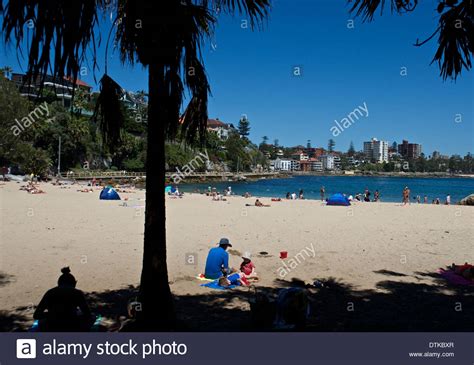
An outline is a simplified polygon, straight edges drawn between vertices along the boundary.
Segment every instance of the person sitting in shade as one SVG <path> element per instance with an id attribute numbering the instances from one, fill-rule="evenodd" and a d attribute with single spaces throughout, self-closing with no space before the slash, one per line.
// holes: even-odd
<path id="1" fill-rule="evenodd" d="M 94 322 L 94 316 L 92 316 L 83 292 L 75 288 L 77 282 L 74 276 L 70 272 L 69 266 L 61 269 L 62 274 L 58 280 L 58 286 L 47 291 L 40 302 L 35 311 L 33 317 L 39 321 L 39 330 L 50 332 L 52 331 L 57 332 L 69 331 L 67 332 L 89 331 Z"/>
<path id="2" fill-rule="evenodd" d="M 221 277 L 225 273 L 226 275 L 231 273 L 231 269 L 229 267 L 229 255 L 226 251 L 228 247 L 232 247 L 230 241 L 226 238 L 222 238 L 219 242 L 217 247 L 212 248 L 209 252 L 206 260 L 205 273 L 205 277 L 209 279 L 217 279 Z"/>

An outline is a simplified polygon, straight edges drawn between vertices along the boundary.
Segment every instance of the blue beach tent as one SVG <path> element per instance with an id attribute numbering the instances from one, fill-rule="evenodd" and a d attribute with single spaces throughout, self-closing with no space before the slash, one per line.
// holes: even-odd
<path id="1" fill-rule="evenodd" d="M 120 196 L 119 195 L 115 189 L 111 187 L 106 187 L 101 191 L 100 196 L 100 200 L 121 200 Z"/>
<path id="2" fill-rule="evenodd" d="M 335 193 L 337 194 L 334 194 L 327 199 L 327 205 L 332 205 L 347 206 L 351 205 L 349 200 L 347 197 L 340 193 Z"/>

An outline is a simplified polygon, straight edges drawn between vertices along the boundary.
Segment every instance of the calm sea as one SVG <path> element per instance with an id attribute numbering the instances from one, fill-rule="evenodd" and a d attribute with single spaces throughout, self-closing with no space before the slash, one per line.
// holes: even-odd
<path id="1" fill-rule="evenodd" d="M 410 187 L 412 198 L 420 194 L 422 201 L 425 194 L 428 195 L 429 202 L 438 197 L 443 203 L 447 194 L 451 194 L 451 201 L 455 203 L 470 194 L 474 194 L 474 178 L 419 178 L 385 177 L 339 176 L 297 176 L 292 178 L 278 179 L 266 179 L 249 182 L 217 182 L 202 184 L 184 184 L 179 187 L 183 192 L 192 192 L 198 189 L 202 192 L 211 186 L 222 192 L 226 187 L 231 186 L 233 193 L 241 195 L 249 191 L 253 196 L 272 197 L 285 197 L 287 192 L 299 194 L 299 189 L 303 189 L 305 198 L 314 199 L 320 199 L 319 188 L 325 186 L 327 196 L 334 193 L 344 193 L 348 195 L 353 195 L 364 192 L 365 188 L 369 189 L 373 196 L 373 192 L 378 188 L 382 201 L 391 202 L 401 202 L 402 191 L 405 186 Z"/>

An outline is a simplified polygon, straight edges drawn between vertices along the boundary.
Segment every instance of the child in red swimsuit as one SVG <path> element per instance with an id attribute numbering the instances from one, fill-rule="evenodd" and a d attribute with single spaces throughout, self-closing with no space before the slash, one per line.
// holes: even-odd
<path id="1" fill-rule="evenodd" d="M 240 271 L 244 274 L 246 278 L 252 278 L 256 279 L 257 275 L 255 270 L 255 266 L 251 260 L 251 255 L 249 252 L 245 252 L 242 256 L 243 261 L 240 266 Z"/>

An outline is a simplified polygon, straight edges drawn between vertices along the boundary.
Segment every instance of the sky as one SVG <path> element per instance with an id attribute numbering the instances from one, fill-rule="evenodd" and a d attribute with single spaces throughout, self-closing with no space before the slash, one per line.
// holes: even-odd
<path id="1" fill-rule="evenodd" d="M 463 73 L 456 81 L 442 81 L 437 64 L 430 64 L 437 47 L 437 38 L 421 47 L 413 47 L 417 39 L 423 40 L 429 36 L 437 26 L 436 1 L 421 2 L 413 13 L 401 15 L 391 14 L 388 7 L 383 16 L 377 16 L 372 23 L 364 23 L 350 14 L 345 0 L 274 0 L 272 11 L 262 30 L 251 30 L 243 16 L 232 17 L 218 14 L 218 22 L 214 37 L 203 46 L 203 56 L 211 87 L 212 94 L 209 104 L 209 117 L 237 125 L 242 115 L 246 115 L 251 123 L 250 139 L 257 144 L 266 135 L 272 143 L 276 138 L 283 146 L 306 145 L 308 139 L 313 147 L 326 147 L 330 137 L 335 140 L 336 150 L 347 151 L 352 140 L 357 150 L 361 150 L 363 142 L 373 138 L 400 143 L 403 139 L 422 144 L 424 153 L 428 156 L 435 150 L 445 154 L 464 154 L 474 151 L 473 93 L 474 81 L 472 71 Z M 109 50 L 109 74 L 124 88 L 133 91 L 147 89 L 147 70 L 139 65 L 133 67 L 121 65 L 117 52 Z M 8 65 L 18 72 L 27 62 L 17 62 L 16 48 L 10 47 L 0 51 L 0 65 Z M 335 137 L 332 128 L 360 106 L 368 110 L 359 112 L 351 124 Z M 107 18 L 100 27 L 103 38 L 107 36 L 111 23 Z M 104 65 L 104 41 L 97 57 L 98 65 Z M 96 88 L 92 72 L 81 78 Z M 96 79 L 100 80 L 101 71 L 96 71 Z"/>

